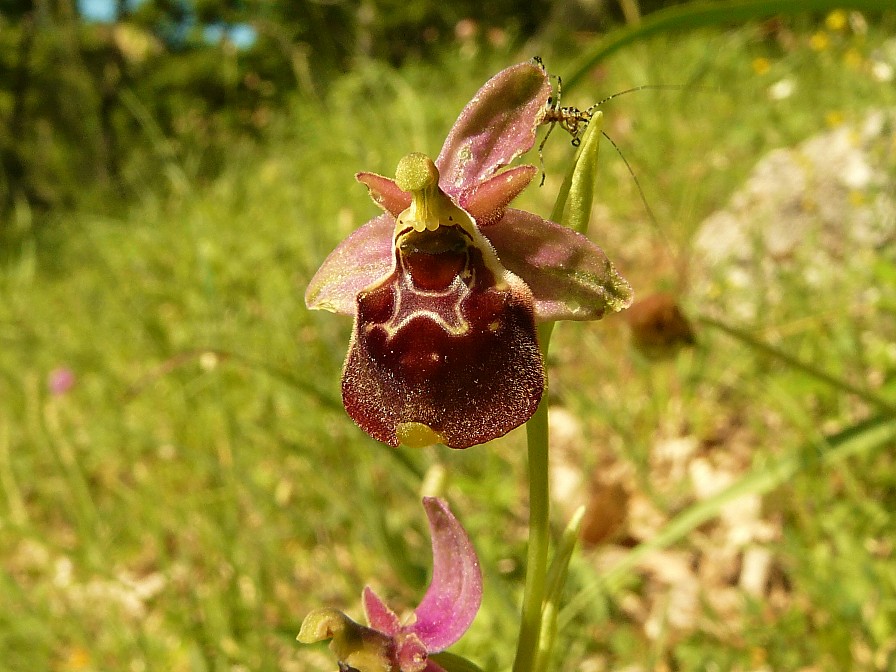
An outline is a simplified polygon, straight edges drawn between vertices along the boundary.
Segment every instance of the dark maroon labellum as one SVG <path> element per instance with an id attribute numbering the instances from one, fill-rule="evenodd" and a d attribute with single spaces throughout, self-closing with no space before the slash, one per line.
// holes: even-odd
<path id="1" fill-rule="evenodd" d="M 435 231 L 407 229 L 396 234 L 394 271 L 358 294 L 355 327 L 342 385 L 345 408 L 358 425 L 376 439 L 397 447 L 402 440 L 397 430 L 406 423 L 418 423 L 435 432 L 435 440 L 453 448 L 464 448 L 499 437 L 528 420 L 540 401 L 544 385 L 543 363 L 537 342 L 531 293 L 521 280 L 508 272 L 497 274 L 470 233 L 459 226 L 440 226 Z"/>

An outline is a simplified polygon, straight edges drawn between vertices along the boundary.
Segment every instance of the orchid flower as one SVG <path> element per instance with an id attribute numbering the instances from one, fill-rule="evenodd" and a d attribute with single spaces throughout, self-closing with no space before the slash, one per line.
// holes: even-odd
<path id="1" fill-rule="evenodd" d="M 581 234 L 532 213 L 508 207 L 538 172 L 534 165 L 507 166 L 532 147 L 549 106 L 551 84 L 543 68 L 531 61 L 507 68 L 488 81 L 462 111 L 435 162 L 421 154 L 411 154 L 400 161 L 395 180 L 363 171 L 356 176 L 384 212 L 358 229 L 330 254 L 309 284 L 305 298 L 309 308 L 326 310 L 354 317 L 354 328 L 343 373 L 342 393 L 345 410 L 364 431 L 386 444 L 420 446 L 441 443 L 453 448 L 464 448 L 499 437 L 528 420 L 539 404 L 546 383 L 535 323 L 562 320 L 593 320 L 628 306 L 632 292 L 599 247 Z"/>
<path id="2" fill-rule="evenodd" d="M 443 668 L 429 658 L 430 654 L 441 652 L 456 642 L 468 629 L 480 607 L 482 595 L 482 578 L 478 558 L 466 532 L 443 499 L 428 497 L 423 499 L 432 537 L 433 573 L 430 585 L 409 623 L 403 624 L 397 615 L 367 586 L 363 593 L 363 605 L 369 626 L 359 625 L 341 612 L 330 608 L 317 609 L 304 618 L 298 638 L 301 643 L 313 643 L 329 639 L 341 672 L 444 672 Z"/>

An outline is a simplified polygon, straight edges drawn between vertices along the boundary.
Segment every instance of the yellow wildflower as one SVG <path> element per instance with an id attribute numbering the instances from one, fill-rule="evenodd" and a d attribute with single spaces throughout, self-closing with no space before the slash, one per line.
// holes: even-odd
<path id="1" fill-rule="evenodd" d="M 843 58 L 846 65 L 851 68 L 858 69 L 864 64 L 864 58 L 861 52 L 855 48 L 849 48 L 844 54 Z"/>
<path id="2" fill-rule="evenodd" d="M 91 665 L 91 656 L 89 652 L 82 647 L 76 645 L 69 649 L 63 663 L 63 668 L 74 672 L 85 669 Z"/>
<path id="3" fill-rule="evenodd" d="M 830 46 L 830 40 L 828 34 L 823 31 L 818 31 L 811 36 L 809 44 L 814 51 L 824 51 Z"/>
<path id="4" fill-rule="evenodd" d="M 834 10 L 828 14 L 825 20 L 825 24 L 828 29 L 832 31 L 842 31 L 846 27 L 848 19 L 845 10 Z"/>
<path id="5" fill-rule="evenodd" d="M 833 111 L 828 111 L 825 115 L 825 121 L 828 126 L 833 128 L 841 125 L 844 121 L 844 114 L 840 111 Z"/>
<path id="6" fill-rule="evenodd" d="M 752 63 L 752 67 L 754 71 L 757 75 L 764 75 L 770 70 L 771 66 L 769 59 L 762 57 L 758 57 L 753 59 Z"/>

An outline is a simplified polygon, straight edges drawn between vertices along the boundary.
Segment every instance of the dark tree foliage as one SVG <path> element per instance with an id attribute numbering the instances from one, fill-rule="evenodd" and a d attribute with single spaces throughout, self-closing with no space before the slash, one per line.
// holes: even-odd
<path id="1" fill-rule="evenodd" d="M 512 37 L 528 38 L 546 21 L 553 4 L 515 0 L 435 2 L 405 0 L 113 0 L 117 19 L 107 24 L 86 22 L 79 14 L 76 0 L 0 0 L 0 211 L 23 202 L 36 209 L 75 207 L 85 198 L 112 206 L 142 190 L 162 185 L 165 162 L 189 160 L 196 179 L 214 175 L 234 142 L 260 137 L 272 115 L 292 98 L 318 94 L 335 75 L 352 67 L 359 57 L 399 63 L 409 58 L 428 58 L 454 40 L 456 28 L 462 21 L 473 21 L 483 31 L 496 26 Z M 234 30 L 251 31 L 252 43 L 233 44 Z"/>

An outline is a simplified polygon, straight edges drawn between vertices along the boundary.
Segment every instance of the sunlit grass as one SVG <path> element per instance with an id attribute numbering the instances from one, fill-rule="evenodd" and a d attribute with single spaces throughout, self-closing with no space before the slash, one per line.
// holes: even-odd
<path id="1" fill-rule="evenodd" d="M 525 533 L 523 438 L 517 432 L 487 448 L 396 453 L 365 438 L 339 408 L 339 377 L 350 326 L 345 319 L 304 309 L 303 288 L 319 262 L 339 240 L 378 211 L 352 176 L 359 169 L 389 174 L 407 151 L 435 153 L 456 114 L 488 74 L 529 55 L 446 56 L 443 68 L 410 66 L 400 73 L 369 63 L 334 83 L 324 104 L 298 102 L 263 153 L 238 149 L 216 183 L 197 188 L 184 165 L 169 164 L 172 193 L 135 203 L 120 220 L 80 214 L 19 242 L 0 276 L 0 595 L 0 670 L 329 670 L 333 660 L 293 641 L 304 613 L 327 603 L 360 617 L 360 589 L 369 581 L 395 604 L 416 605 L 430 557 L 418 496 L 422 474 L 436 464 L 448 469 L 448 495 L 480 551 L 486 573 L 486 605 L 460 649 L 491 670 L 510 667 Z M 781 534 L 768 541 L 782 594 L 764 599 L 744 596 L 740 620 L 724 628 L 707 604 L 692 629 L 649 636 L 628 603 L 656 585 L 634 570 L 613 595 L 603 595 L 559 634 L 559 669 L 863 669 L 887 670 L 896 649 L 896 577 L 892 564 L 893 450 L 869 451 L 828 468 L 812 460 L 827 435 L 867 415 L 867 404 L 765 356 L 720 332 L 698 327 L 698 345 L 662 362 L 650 361 L 629 347 L 621 318 L 595 325 L 563 324 L 556 331 L 551 395 L 580 422 L 571 455 L 584 474 L 621 462 L 652 506 L 669 518 L 694 500 L 687 481 L 652 483 L 656 446 L 673 439 L 692 438 L 715 465 L 731 452 L 744 472 L 805 451 L 805 469 L 763 500 L 763 517 L 780 525 Z M 870 60 L 884 37 L 873 24 L 860 40 L 836 25 L 798 27 L 779 39 L 755 28 L 658 39 L 616 54 L 589 84 L 564 92 L 564 101 L 583 108 L 615 91 L 650 83 L 695 85 L 680 91 L 641 91 L 606 105 L 606 130 L 627 156 L 658 222 L 652 225 L 625 163 L 605 144 L 593 235 L 643 295 L 657 288 L 683 292 L 689 310 L 688 293 L 702 267 L 690 264 L 691 238 L 703 218 L 722 206 L 763 154 L 894 103 L 893 83 L 876 77 Z M 820 297 L 797 274 L 775 290 L 784 298 L 755 325 L 756 335 L 834 375 L 892 395 L 893 353 L 867 332 L 896 335 L 892 252 L 879 250 L 864 271 Z M 558 128 L 546 148 L 547 186 L 529 190 L 520 200 L 546 214 L 572 149 Z M 588 549 L 572 562 L 572 587 L 593 587 L 601 550 Z M 47 392 L 47 375 L 61 365 L 75 371 L 75 388 L 60 397 Z M 703 526 L 675 546 L 696 558 L 714 538 Z M 566 59 L 543 50 L 548 69 L 562 75 Z M 875 302 L 855 302 L 871 284 L 879 289 Z"/>

